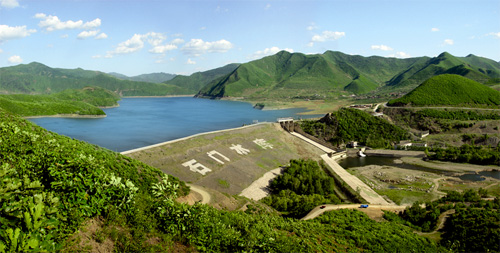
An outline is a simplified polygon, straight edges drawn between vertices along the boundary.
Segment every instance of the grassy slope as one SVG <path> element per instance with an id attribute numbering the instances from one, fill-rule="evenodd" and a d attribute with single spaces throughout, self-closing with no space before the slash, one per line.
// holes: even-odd
<path id="1" fill-rule="evenodd" d="M 395 76 L 387 83 L 386 90 L 400 89 L 409 91 L 431 77 L 442 74 L 456 74 L 461 75 L 473 80 L 483 83 L 492 78 L 496 78 L 500 73 L 500 65 L 489 59 L 472 56 L 464 57 L 456 57 L 446 52 L 444 52 L 437 57 L 428 59 L 421 59 L 406 70 Z"/>
<path id="2" fill-rule="evenodd" d="M 404 251 L 417 249 L 424 252 L 439 251 L 435 244 L 413 233 L 410 229 L 391 223 L 378 223 L 369 219 L 362 213 L 355 211 L 338 211 L 319 221 L 301 221 L 283 218 L 275 215 L 220 211 L 205 205 L 189 206 L 175 203 L 170 199 L 174 194 L 170 185 L 180 182 L 171 177 L 160 186 L 156 184 L 161 173 L 156 169 L 137 161 L 107 150 L 49 132 L 0 109 L 0 177 L 0 203 L 0 251 L 23 251 L 32 250 L 53 251 L 63 248 L 79 251 L 84 249 L 67 244 L 66 238 L 79 228 L 85 220 L 95 217 L 103 217 L 114 226 L 114 232 L 103 231 L 95 235 L 97 241 L 111 240 L 117 251 L 170 251 L 174 242 L 190 245 L 200 251 L 277 251 L 287 252 L 296 251 L 356 251 L 362 249 L 373 251 Z"/>
<path id="3" fill-rule="evenodd" d="M 5 93 L 42 94 L 48 94 L 62 91 L 68 89 L 80 89 L 90 85 L 101 87 L 117 93 L 124 96 L 146 96 L 175 94 L 181 89 L 172 85 L 130 81 L 118 79 L 110 75 L 95 71 L 90 71 L 79 69 L 63 69 L 51 68 L 39 63 L 34 62 L 29 64 L 23 64 L 11 67 L 0 68 L 0 92 Z"/>
<path id="4" fill-rule="evenodd" d="M 185 76 L 179 75 L 168 81 L 166 81 L 163 83 L 174 85 L 182 89 L 185 94 L 194 94 L 198 92 L 202 87 L 215 80 L 221 77 L 230 73 L 240 65 L 238 64 L 229 64 L 222 67 L 207 71 L 201 72 L 196 72 L 189 76 Z"/>
<path id="5" fill-rule="evenodd" d="M 271 99 L 306 98 L 320 98 L 337 97 L 343 90 L 357 94 L 363 94 L 371 92 L 383 86 L 380 92 L 409 91 L 424 81 L 433 76 L 446 73 L 462 75 L 470 79 L 484 83 L 500 75 L 500 64 L 485 58 L 471 56 L 459 58 L 445 52 L 434 58 L 423 57 L 403 59 L 378 57 L 377 56 L 367 57 L 352 55 L 348 55 L 338 52 L 327 51 L 323 54 L 307 55 L 283 51 L 274 55 L 243 64 L 232 73 L 217 81 L 209 84 L 200 90 L 198 96 L 205 97 L 242 97 L 255 100 L 266 98 Z"/>
<path id="6" fill-rule="evenodd" d="M 500 92 L 464 77 L 457 75 L 445 74 L 430 78 L 411 92 L 401 98 L 389 101 L 388 105 L 403 105 L 426 106 L 435 106 L 439 105 L 454 106 L 469 106 L 474 107 L 489 106 L 498 107 L 500 104 Z"/>
<path id="7" fill-rule="evenodd" d="M 49 95 L 28 95 L 24 94 L 8 95 L 0 95 L 0 107 L 10 112 L 25 116 L 38 116 L 45 115 L 68 114 L 91 115 L 106 115 L 103 111 L 96 106 L 116 106 L 119 99 L 117 95 L 107 90 L 97 87 L 87 87 L 80 90 L 74 90 L 70 89 L 62 92 Z"/>

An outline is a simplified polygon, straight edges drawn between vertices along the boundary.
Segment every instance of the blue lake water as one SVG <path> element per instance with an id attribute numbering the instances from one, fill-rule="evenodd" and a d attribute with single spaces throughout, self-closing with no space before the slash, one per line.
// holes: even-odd
<path id="1" fill-rule="evenodd" d="M 36 118 L 30 120 L 40 126 L 57 133 L 104 147 L 119 152 L 154 144 L 192 135 L 199 133 L 237 127 L 247 124 L 251 124 L 255 121 L 262 122 L 275 122 L 278 117 L 313 117 L 315 116 L 296 116 L 305 109 L 267 110 L 259 110 L 252 108 L 252 104 L 240 102 L 203 99 L 184 97 L 175 97 L 173 98 L 123 98 L 119 103 L 121 107 L 104 109 L 108 117 L 95 119 L 77 118 Z"/>

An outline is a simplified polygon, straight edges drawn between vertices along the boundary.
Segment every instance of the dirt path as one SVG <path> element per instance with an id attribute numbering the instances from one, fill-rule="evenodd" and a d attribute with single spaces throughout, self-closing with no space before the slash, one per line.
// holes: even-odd
<path id="1" fill-rule="evenodd" d="M 249 186 L 242 191 L 239 195 L 239 196 L 243 196 L 254 200 L 259 200 L 269 195 L 268 187 L 272 179 L 273 179 L 282 173 L 282 168 L 277 168 L 266 173 L 260 178 L 255 181 Z"/>
<path id="2" fill-rule="evenodd" d="M 206 191 L 199 186 L 194 185 L 190 184 L 186 184 L 190 187 L 191 190 L 200 194 L 202 198 L 201 202 L 202 204 L 206 204 L 210 203 L 211 199 L 211 195 Z"/>
<path id="3" fill-rule="evenodd" d="M 397 212 L 405 210 L 407 206 L 385 205 L 371 205 L 367 208 L 360 208 L 360 204 L 354 204 L 332 205 L 328 204 L 326 205 L 321 205 L 325 207 L 321 209 L 321 206 L 317 206 L 306 215 L 300 220 L 308 220 L 313 219 L 317 217 L 327 211 L 343 209 L 356 209 L 364 212 L 368 214 L 372 218 L 377 218 L 378 215 L 373 216 L 374 212 L 383 214 L 382 210 L 389 211 L 393 211 Z"/>
<path id="4" fill-rule="evenodd" d="M 350 186 L 353 190 L 358 191 L 362 198 L 366 200 L 368 203 L 372 204 L 387 205 L 391 205 L 387 201 L 372 189 L 358 178 L 348 172 L 339 165 L 335 160 L 331 158 L 326 154 L 320 156 L 327 164 L 330 169 L 341 178 L 346 184 Z"/>
<path id="5" fill-rule="evenodd" d="M 446 219 L 451 215 L 455 213 L 455 209 L 451 209 L 442 213 L 438 218 L 438 222 L 435 230 L 431 232 L 417 232 L 417 234 L 422 235 L 430 235 L 435 234 L 442 230 L 444 227 Z"/>

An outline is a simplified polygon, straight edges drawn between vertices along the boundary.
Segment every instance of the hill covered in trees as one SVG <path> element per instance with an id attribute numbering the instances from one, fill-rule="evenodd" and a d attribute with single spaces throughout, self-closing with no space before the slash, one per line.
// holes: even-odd
<path id="1" fill-rule="evenodd" d="M 459 75 L 443 74 L 431 78 L 424 82 L 412 91 L 401 98 L 389 101 L 387 105 L 394 106 L 403 106 L 407 105 L 416 106 L 451 106 L 474 107 L 478 107 L 491 106 L 496 107 L 500 106 L 500 92 L 499 92 L 484 85 Z"/>
<path id="2" fill-rule="evenodd" d="M 435 58 L 421 57 L 402 59 L 380 57 L 376 56 L 366 57 L 354 55 L 349 55 L 338 52 L 328 51 L 323 54 L 308 55 L 283 51 L 273 55 L 257 60 L 242 64 L 231 73 L 209 84 L 201 89 L 197 96 L 202 97 L 220 98 L 225 97 L 242 97 L 250 99 L 261 99 L 265 98 L 276 99 L 303 98 L 318 99 L 338 96 L 344 91 L 357 94 L 364 94 L 378 89 L 382 92 L 402 91 L 406 92 L 411 90 L 424 81 L 434 76 L 447 73 L 460 75 L 481 83 L 485 83 L 500 76 L 500 64 L 492 60 L 471 55 L 464 57 L 457 57 L 445 52 Z"/>
<path id="3" fill-rule="evenodd" d="M 183 89 L 173 85 L 131 81 L 127 80 L 121 80 L 108 74 L 102 72 L 79 69 L 68 69 L 52 68 L 37 62 L 33 62 L 29 64 L 21 64 L 16 66 L 0 68 L 0 93 L 7 94 L 48 94 L 62 91 L 68 89 L 81 89 L 87 86 L 97 86 L 112 91 L 121 96 L 159 96 L 183 93 Z"/>
<path id="4" fill-rule="evenodd" d="M 106 115 L 99 107 L 106 107 L 117 106 L 120 98 L 117 94 L 99 87 L 86 87 L 82 89 L 68 89 L 61 92 L 47 95 L 30 95 L 24 94 L 0 95 L 0 107 L 7 111 L 23 116 L 35 116 L 65 114 L 88 115 Z"/>
<path id="5" fill-rule="evenodd" d="M 331 113 L 316 121 L 310 120 L 303 121 L 300 125 L 303 131 L 316 137 L 324 140 L 336 146 L 348 143 L 350 141 L 356 141 L 368 146 L 375 148 L 390 148 L 395 143 L 409 138 L 409 134 L 403 129 L 390 123 L 383 119 L 371 115 L 366 112 L 360 110 L 348 108 L 343 108 L 335 112 Z"/>
<path id="6" fill-rule="evenodd" d="M 213 81 L 218 79 L 230 73 L 236 69 L 240 64 L 228 64 L 228 65 L 218 68 L 202 72 L 197 72 L 190 75 L 191 76 L 178 75 L 171 80 L 163 82 L 165 83 L 177 86 L 181 88 L 185 89 L 188 94 L 196 94 L 200 89 Z"/>

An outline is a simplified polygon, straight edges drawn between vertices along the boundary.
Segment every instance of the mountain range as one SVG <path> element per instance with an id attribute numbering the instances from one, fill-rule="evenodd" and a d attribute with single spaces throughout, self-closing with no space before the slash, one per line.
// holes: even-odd
<path id="1" fill-rule="evenodd" d="M 305 98 L 317 99 L 334 98 L 343 95 L 399 92 L 407 93 L 431 77 L 443 74 L 457 74 L 483 84 L 491 84 L 500 83 L 500 63 L 489 59 L 472 55 L 457 57 L 445 52 L 436 57 L 417 57 L 404 59 L 375 56 L 366 57 L 357 55 L 350 55 L 339 52 L 327 51 L 322 54 L 309 54 L 282 52 L 243 64 L 231 64 L 218 68 L 202 72 L 197 72 L 189 76 L 177 75 L 170 80 L 160 81 L 166 78 L 172 78 L 171 74 L 159 73 L 147 74 L 134 77 L 128 77 L 115 73 L 110 74 L 91 70 L 51 68 L 36 62 L 9 67 L 0 68 L 0 93 L 9 94 L 19 93 L 28 94 L 47 94 L 68 89 L 80 89 L 90 85 L 104 88 L 123 96 L 152 96 L 197 94 L 196 97 L 217 98 L 274 99 Z"/>
<path id="2" fill-rule="evenodd" d="M 214 80 L 208 85 L 201 89 L 197 96 L 214 98 L 231 97 L 242 97 L 251 99 L 272 98 L 281 99 L 297 97 L 334 97 L 344 93 L 362 94 L 375 91 L 382 92 L 409 92 L 430 77 L 442 74 L 457 74 L 481 83 L 500 77 L 500 63 L 489 59 L 471 55 L 464 57 L 457 57 L 445 52 L 436 57 L 421 57 L 402 59 L 373 56 L 367 57 L 346 54 L 339 52 L 328 51 L 323 54 L 307 55 L 300 53 L 291 53 L 283 51 L 273 55 L 247 63 L 242 64 L 231 73 L 219 79 Z"/>
<path id="3" fill-rule="evenodd" d="M 143 74 L 136 76 L 134 76 L 130 77 L 119 73 L 113 72 L 107 73 L 119 79 L 133 81 L 145 82 L 158 83 L 162 83 L 170 80 L 174 78 L 176 75 L 162 72 L 158 73 Z"/>

